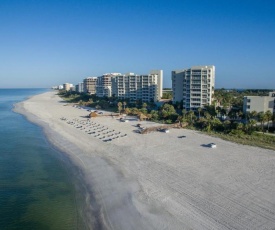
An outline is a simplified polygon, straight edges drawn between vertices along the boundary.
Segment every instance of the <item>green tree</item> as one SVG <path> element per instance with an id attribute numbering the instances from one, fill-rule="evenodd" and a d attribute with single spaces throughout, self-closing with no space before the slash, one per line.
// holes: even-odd
<path id="1" fill-rule="evenodd" d="M 212 127 L 211 126 L 211 119 L 212 119 L 210 114 L 207 112 L 205 112 L 204 115 L 205 116 L 201 118 L 200 121 L 202 125 L 203 128 L 208 132 L 210 132 Z"/>
<path id="2" fill-rule="evenodd" d="M 257 123 L 255 119 L 250 119 L 248 122 L 249 129 L 249 133 L 252 133 L 254 128 L 254 127 Z"/>
<path id="3" fill-rule="evenodd" d="M 272 116 L 271 121 L 272 119 L 273 127 L 275 127 L 275 112 Z"/>
<path id="4" fill-rule="evenodd" d="M 131 114 L 134 115 L 138 115 L 139 113 L 139 109 L 135 107 L 131 109 Z"/>
<path id="5" fill-rule="evenodd" d="M 172 92 L 164 92 L 162 98 L 163 99 L 172 99 L 173 95 L 172 97 Z"/>
<path id="6" fill-rule="evenodd" d="M 141 108 L 139 111 L 144 114 L 146 115 L 148 111 L 147 110 L 146 108 Z"/>
<path id="7" fill-rule="evenodd" d="M 182 112 L 183 119 L 187 118 L 186 117 L 187 112 L 186 109 L 183 109 Z"/>
<path id="8" fill-rule="evenodd" d="M 193 124 L 194 116 L 194 111 L 191 110 L 187 112 L 187 119 L 189 123 Z"/>
<path id="9" fill-rule="evenodd" d="M 125 112 L 125 108 L 127 104 L 124 100 L 123 105 L 123 109 Z"/>
<path id="10" fill-rule="evenodd" d="M 208 105 L 204 107 L 207 112 L 213 117 L 216 117 L 217 113 L 215 106 L 211 105 Z"/>
<path id="11" fill-rule="evenodd" d="M 159 117 L 158 111 L 154 110 L 153 109 L 150 113 L 151 117 L 152 120 L 156 121 L 160 118 Z"/>
<path id="12" fill-rule="evenodd" d="M 197 110 L 199 115 L 199 119 L 200 119 L 201 111 L 202 113 L 202 108 L 200 106 Z"/>
<path id="13" fill-rule="evenodd" d="M 259 112 L 257 116 L 258 118 L 258 120 L 261 124 L 261 128 L 263 132 L 264 130 L 264 123 L 266 119 L 264 112 Z"/>
<path id="14" fill-rule="evenodd" d="M 173 105 L 167 104 L 167 103 L 163 105 L 160 109 L 160 113 L 161 117 L 166 118 L 171 115 L 174 114 L 176 114 L 176 112 Z"/>
<path id="15" fill-rule="evenodd" d="M 122 106 L 122 103 L 120 102 L 119 101 L 117 105 L 118 107 L 118 111 L 121 115 Z"/>
<path id="16" fill-rule="evenodd" d="M 255 119 L 256 118 L 257 118 L 258 113 L 254 110 L 250 112 L 251 118 Z"/>
<path id="17" fill-rule="evenodd" d="M 230 120 L 225 120 L 223 123 L 224 131 L 227 132 L 231 129 L 231 124 Z"/>
<path id="18" fill-rule="evenodd" d="M 272 115 L 273 115 L 270 110 L 268 110 L 265 112 L 265 116 L 267 123 L 267 127 L 268 125 L 267 129 L 269 130 L 269 121 L 273 120 L 272 119 Z"/>

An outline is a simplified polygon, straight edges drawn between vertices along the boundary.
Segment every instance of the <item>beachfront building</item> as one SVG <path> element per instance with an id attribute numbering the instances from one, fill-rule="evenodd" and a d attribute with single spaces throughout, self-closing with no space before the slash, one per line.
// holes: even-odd
<path id="1" fill-rule="evenodd" d="M 132 103 L 138 100 L 145 102 L 156 101 L 160 100 L 162 96 L 163 72 L 162 70 L 153 70 L 147 75 L 136 75 L 133 73 L 129 73 L 122 75 L 118 75 L 112 78 L 112 94 L 121 99 L 129 99 Z"/>
<path id="2" fill-rule="evenodd" d="M 81 93 L 85 92 L 84 91 L 84 83 L 82 82 L 80 82 L 75 86 L 76 92 Z"/>
<path id="3" fill-rule="evenodd" d="M 58 90 L 63 90 L 64 88 L 64 86 L 63 85 L 59 85 L 58 88 Z"/>
<path id="4" fill-rule="evenodd" d="M 72 87 L 73 89 L 73 84 L 69 83 L 64 83 L 63 85 L 63 89 L 66 91 L 71 91 Z"/>
<path id="5" fill-rule="evenodd" d="M 97 77 L 96 94 L 98 97 L 102 97 L 106 96 L 107 97 L 111 97 L 112 95 L 112 78 L 116 76 L 121 75 L 121 73 L 106 73 L 101 76 Z"/>
<path id="6" fill-rule="evenodd" d="M 270 111 L 271 113 L 275 113 L 275 91 L 271 92 L 270 91 L 268 96 L 244 96 L 243 101 L 243 112 L 245 113 L 255 111 L 259 113 L 259 112 L 263 112 Z"/>
<path id="7" fill-rule="evenodd" d="M 96 94 L 96 87 L 97 81 L 97 77 L 87 77 L 89 78 L 85 78 L 83 81 L 83 90 L 85 93 L 92 94 Z"/>
<path id="8" fill-rule="evenodd" d="M 196 110 L 212 103 L 214 91 L 215 81 L 215 66 L 211 65 L 209 66 L 194 66 L 188 69 L 178 70 L 172 71 L 172 81 L 173 99 L 173 103 L 179 102 L 183 102 L 183 109 L 190 110 Z"/>

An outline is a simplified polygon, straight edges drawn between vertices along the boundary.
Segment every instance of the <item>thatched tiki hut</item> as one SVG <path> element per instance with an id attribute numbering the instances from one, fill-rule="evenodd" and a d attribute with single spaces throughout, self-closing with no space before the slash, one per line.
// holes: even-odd
<path id="1" fill-rule="evenodd" d="M 92 112 L 87 116 L 90 118 L 94 118 L 98 116 L 98 114 L 94 112 Z"/>
<path id="2" fill-rule="evenodd" d="M 137 116 L 140 121 L 147 120 L 148 120 L 148 117 L 142 113 L 139 113 L 141 114 L 137 114 L 139 115 Z"/>

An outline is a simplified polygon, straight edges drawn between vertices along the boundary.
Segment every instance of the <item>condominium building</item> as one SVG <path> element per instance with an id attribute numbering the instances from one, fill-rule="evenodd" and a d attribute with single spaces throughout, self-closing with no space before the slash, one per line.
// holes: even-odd
<path id="1" fill-rule="evenodd" d="M 66 91 L 70 91 L 72 89 L 73 85 L 74 84 L 68 83 L 64 83 L 63 85 L 63 89 Z"/>
<path id="2" fill-rule="evenodd" d="M 106 96 L 107 97 L 111 97 L 112 95 L 112 78 L 116 76 L 121 75 L 121 73 L 107 73 L 101 76 L 97 77 L 96 94 L 98 97 L 102 97 Z"/>
<path id="3" fill-rule="evenodd" d="M 269 110 L 271 113 L 275 113 L 275 91 L 273 92 L 269 92 L 269 95 L 267 96 L 244 96 L 243 101 L 243 112 L 245 113 L 254 111 L 259 112 L 265 112 Z"/>
<path id="4" fill-rule="evenodd" d="M 84 91 L 84 83 L 83 82 L 79 82 L 75 87 L 76 88 L 76 92 L 81 93 L 85 92 Z"/>
<path id="5" fill-rule="evenodd" d="M 173 99 L 173 103 L 182 101 L 184 109 L 188 110 L 196 110 L 201 107 L 201 108 L 212 103 L 213 96 L 214 92 L 215 80 L 215 66 L 211 65 L 212 66 L 194 66 L 188 69 L 179 70 L 175 71 L 172 71 L 172 81 Z"/>
<path id="6" fill-rule="evenodd" d="M 135 75 L 134 73 L 130 73 L 123 75 L 118 75 L 112 78 L 112 93 L 120 99 L 128 99 L 132 102 L 137 102 L 135 101 L 140 100 L 144 102 L 148 102 L 153 101 L 155 102 L 161 99 L 162 94 L 163 70 L 153 70 L 147 75 Z"/>
<path id="7" fill-rule="evenodd" d="M 89 78 L 85 78 L 83 81 L 83 89 L 85 93 L 92 94 L 96 94 L 96 87 L 97 81 L 97 77 L 87 77 Z"/>

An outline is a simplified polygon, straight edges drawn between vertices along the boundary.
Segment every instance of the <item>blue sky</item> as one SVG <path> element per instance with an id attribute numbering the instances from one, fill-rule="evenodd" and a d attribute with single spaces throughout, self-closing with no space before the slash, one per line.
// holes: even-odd
<path id="1" fill-rule="evenodd" d="M 275 88 L 275 1 L 265 0 L 188 0 L 94 0 L 90 1 L 76 0 L 59 1 L 43 0 L 0 0 L 0 88 L 21 87 L 48 87 L 66 82 L 77 83 L 89 76 L 98 76 L 107 72 L 133 72 L 139 74 L 147 74 L 152 69 L 164 69 L 164 87 L 171 87 L 171 71 L 190 67 L 194 65 L 216 65 L 216 88 Z"/>

